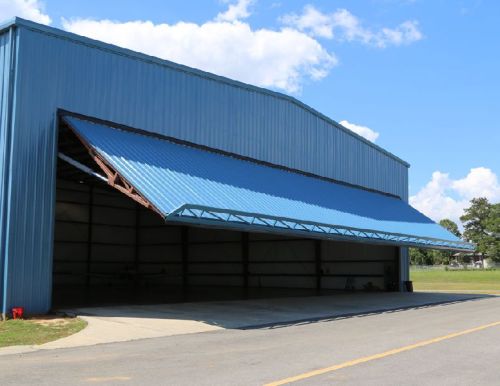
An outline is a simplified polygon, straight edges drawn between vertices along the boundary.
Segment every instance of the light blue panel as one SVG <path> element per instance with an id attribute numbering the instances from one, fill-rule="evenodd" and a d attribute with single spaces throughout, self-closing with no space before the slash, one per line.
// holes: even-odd
<path id="1" fill-rule="evenodd" d="M 410 206 L 401 199 L 266 166 L 140 134 L 135 133 L 72 117 L 63 118 L 96 152 L 102 156 L 166 218 L 183 205 L 200 206 L 220 209 L 227 213 L 234 212 L 249 213 L 308 222 L 436 239 L 456 242 L 461 240 Z"/>

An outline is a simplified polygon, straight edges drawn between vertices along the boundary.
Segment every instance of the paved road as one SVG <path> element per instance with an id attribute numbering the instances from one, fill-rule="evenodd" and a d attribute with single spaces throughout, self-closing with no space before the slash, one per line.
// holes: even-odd
<path id="1" fill-rule="evenodd" d="M 500 381 L 498 362 L 500 355 L 500 297 L 400 311 L 282 327 L 247 330 L 226 330 L 77 348 L 35 352 L 29 354 L 0 357 L 0 385 L 36 384 L 41 385 L 95 384 L 156 385 L 247 385 L 280 384 L 281 380 L 296 376 L 293 385 L 320 385 L 331 384 L 354 385 L 383 385 L 394 384 L 417 385 L 498 385 Z"/>

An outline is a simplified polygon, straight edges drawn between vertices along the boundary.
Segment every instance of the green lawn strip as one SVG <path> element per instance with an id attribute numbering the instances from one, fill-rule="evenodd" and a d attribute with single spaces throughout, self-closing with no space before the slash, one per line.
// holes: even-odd
<path id="1" fill-rule="evenodd" d="M 500 291 L 500 270 L 451 270 L 447 271 L 443 270 L 411 270 L 410 277 L 416 290 L 463 290 Z"/>
<path id="2" fill-rule="evenodd" d="M 45 343 L 71 335 L 81 330 L 86 326 L 86 322 L 78 318 L 67 318 L 57 322 L 49 323 L 41 323 L 35 320 L 9 320 L 0 322 L 0 347 L 19 345 L 37 345 Z"/>

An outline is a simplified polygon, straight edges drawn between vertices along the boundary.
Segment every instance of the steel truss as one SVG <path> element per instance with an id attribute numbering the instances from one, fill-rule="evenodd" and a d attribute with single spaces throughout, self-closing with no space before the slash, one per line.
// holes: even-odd
<path id="1" fill-rule="evenodd" d="M 282 217 L 217 208 L 191 204 L 185 204 L 168 214 L 163 213 L 159 210 L 130 183 L 85 140 L 75 129 L 68 125 L 68 126 L 85 147 L 93 160 L 105 174 L 106 176 L 96 175 L 105 181 L 110 185 L 142 205 L 160 214 L 165 220 L 203 225 L 234 228 L 241 230 L 271 232 L 298 235 L 315 238 L 385 244 L 423 248 L 463 251 L 474 251 L 476 245 L 461 241 L 452 241 L 419 236 L 355 228 L 339 225 L 325 224 Z M 87 167 L 63 154 L 59 154 L 59 157 L 85 172 L 96 176 L 95 172 Z"/>
<path id="2" fill-rule="evenodd" d="M 365 229 L 361 229 L 338 225 L 325 224 L 280 217 L 222 209 L 197 205 L 184 204 L 166 216 L 166 220 L 175 221 L 198 222 L 209 223 L 237 227 L 250 227 L 277 231 L 281 233 L 302 234 L 306 233 L 313 237 L 341 240 L 361 241 L 424 248 L 456 250 L 461 251 L 470 251 L 476 249 L 473 244 L 461 241 L 453 241 L 395 233 Z"/>

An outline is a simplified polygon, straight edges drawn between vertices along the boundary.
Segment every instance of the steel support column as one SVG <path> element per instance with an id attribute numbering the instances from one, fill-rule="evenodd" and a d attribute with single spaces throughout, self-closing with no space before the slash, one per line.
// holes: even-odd
<path id="1" fill-rule="evenodd" d="M 92 252 L 92 245 L 93 237 L 92 233 L 93 229 L 93 206 L 94 186 L 90 184 L 89 190 L 88 213 L 87 239 L 87 247 L 86 266 L 85 287 L 88 294 L 90 288 L 91 276 Z"/>
<path id="2" fill-rule="evenodd" d="M 315 256 L 316 286 L 316 290 L 320 292 L 322 285 L 322 245 L 321 240 L 314 240 Z"/>
<path id="3" fill-rule="evenodd" d="M 134 286 L 137 287 L 139 283 L 139 270 L 140 266 L 139 257 L 139 245 L 140 239 L 139 241 L 140 233 L 139 235 L 140 229 L 140 207 L 138 203 L 136 203 L 135 208 L 135 220 L 134 229 L 135 233 L 134 246 Z"/>
<path id="4" fill-rule="evenodd" d="M 400 265 L 401 267 L 401 248 L 399 247 L 395 247 L 394 266 L 393 279 L 392 279 L 394 283 L 394 288 L 390 290 L 395 291 L 397 292 L 400 291 L 402 287 L 401 272 Z"/>
<path id="5" fill-rule="evenodd" d="M 243 232 L 242 235 L 241 245 L 242 261 L 242 269 L 244 284 L 244 288 L 247 289 L 249 285 L 249 236 L 247 232 Z"/>
<path id="6" fill-rule="evenodd" d="M 405 282 L 410 280 L 409 261 L 409 254 L 408 247 L 400 247 L 399 250 L 399 271 L 398 269 L 399 277 L 399 288 L 402 292 L 406 291 L 406 289 L 404 283 Z"/>
<path id="7" fill-rule="evenodd" d="M 189 260 L 188 262 L 189 256 L 189 228 L 184 225 L 181 229 L 181 237 L 182 259 L 182 282 L 184 294 L 186 294 L 189 284 Z"/>

